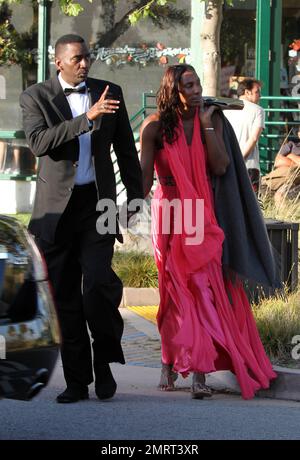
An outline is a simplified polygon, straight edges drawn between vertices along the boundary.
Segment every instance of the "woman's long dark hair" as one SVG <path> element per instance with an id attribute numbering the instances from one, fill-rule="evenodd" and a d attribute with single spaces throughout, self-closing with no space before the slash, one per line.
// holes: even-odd
<path id="1" fill-rule="evenodd" d="M 174 65 L 167 68 L 163 77 L 156 97 L 158 110 L 161 124 L 161 133 L 163 138 L 165 138 L 168 143 L 171 144 L 176 140 L 175 133 L 175 129 L 178 125 L 178 108 L 180 103 L 179 94 L 179 85 L 182 75 L 187 71 L 192 71 L 196 73 L 194 68 L 192 66 L 185 64 L 180 64 L 178 65 Z"/>

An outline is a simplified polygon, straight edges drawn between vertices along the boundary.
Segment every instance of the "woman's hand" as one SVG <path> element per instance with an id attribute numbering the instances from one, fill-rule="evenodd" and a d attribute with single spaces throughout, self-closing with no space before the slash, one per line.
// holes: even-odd
<path id="1" fill-rule="evenodd" d="M 219 113 L 218 106 L 212 105 L 205 107 L 203 103 L 199 112 L 200 124 L 204 134 L 208 157 L 208 163 L 210 171 L 214 174 L 219 176 L 225 174 L 227 168 L 229 164 L 229 159 L 223 139 L 223 121 Z"/>
<path id="2" fill-rule="evenodd" d="M 213 113 L 219 108 L 215 105 L 206 106 L 204 105 L 204 101 L 202 100 L 200 107 L 199 114 L 200 124 L 204 130 L 206 128 L 211 128 L 213 127 L 212 118 Z"/>

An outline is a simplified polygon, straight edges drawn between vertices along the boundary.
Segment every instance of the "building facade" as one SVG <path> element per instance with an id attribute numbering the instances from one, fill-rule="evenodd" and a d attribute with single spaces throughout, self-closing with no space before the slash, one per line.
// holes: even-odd
<path id="1" fill-rule="evenodd" d="M 85 11 L 76 17 L 67 17 L 60 10 L 57 2 L 24 0 L 21 5 L 0 3 L 0 30 L 3 41 L 0 47 L 0 181 L 15 179 L 27 182 L 34 178 L 36 170 L 35 160 L 24 141 L 18 95 L 29 85 L 55 74 L 54 57 L 54 44 L 58 37 L 66 33 L 79 33 L 89 43 L 94 62 L 89 76 L 110 80 L 122 86 L 130 117 L 140 109 L 142 92 L 156 92 L 165 67 L 169 63 L 187 62 L 196 65 L 195 59 L 197 44 L 191 38 L 192 29 L 199 19 L 195 13 L 194 4 L 202 4 L 197 0 L 178 0 L 176 6 L 184 11 L 179 22 L 163 20 L 161 24 L 153 24 L 150 20 L 142 21 L 133 27 L 121 29 L 123 33 L 118 33 L 116 24 L 124 24 L 124 18 L 132 2 L 125 0 L 119 3 L 108 0 L 95 0 L 92 4 L 87 0 L 81 1 Z M 231 76 L 255 76 L 263 81 L 263 96 L 293 95 L 300 84 L 300 9 L 299 0 L 235 0 L 233 7 L 223 5 L 223 20 L 221 32 L 221 47 L 222 69 L 221 94 L 226 95 L 235 94 Z M 271 165 L 273 152 L 268 152 Z"/>

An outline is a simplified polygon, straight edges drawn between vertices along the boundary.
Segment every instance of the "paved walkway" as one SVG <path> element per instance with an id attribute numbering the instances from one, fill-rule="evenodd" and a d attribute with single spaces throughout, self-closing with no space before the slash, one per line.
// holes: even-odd
<path id="1" fill-rule="evenodd" d="M 157 328 L 153 321 L 154 309 L 157 310 L 157 307 L 153 307 L 152 312 L 152 322 L 140 315 L 143 308 L 146 309 L 146 317 L 151 313 L 151 307 L 146 307 L 137 307 L 121 308 L 120 311 L 124 320 L 124 332 L 122 340 L 122 344 L 126 362 L 127 364 L 148 367 L 160 367 L 160 340 Z M 138 310 L 140 314 L 136 314 Z"/>

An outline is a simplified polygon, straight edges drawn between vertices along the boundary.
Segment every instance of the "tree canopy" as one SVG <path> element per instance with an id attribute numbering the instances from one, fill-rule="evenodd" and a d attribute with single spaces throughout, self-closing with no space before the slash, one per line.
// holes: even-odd
<path id="1" fill-rule="evenodd" d="M 174 11 L 174 6 L 177 2 L 177 0 L 131 0 L 131 7 L 127 14 L 128 15 L 128 19 L 131 24 L 135 24 L 140 19 L 149 17 L 158 21 L 160 20 L 159 16 L 161 13 L 166 20 L 168 11 Z M 77 16 L 84 11 L 84 7 L 82 6 L 82 2 L 74 0 L 57 0 L 63 13 L 70 16 Z M 22 3 L 23 0 L 0 0 L 0 3 Z M 233 6 L 233 0 L 213 0 L 217 3 L 221 3 L 225 2 L 229 5 Z M 110 3 L 116 3 L 120 0 L 110 0 Z M 87 0 L 92 4 L 94 0 Z M 206 0 L 198 0 L 202 2 Z"/>

